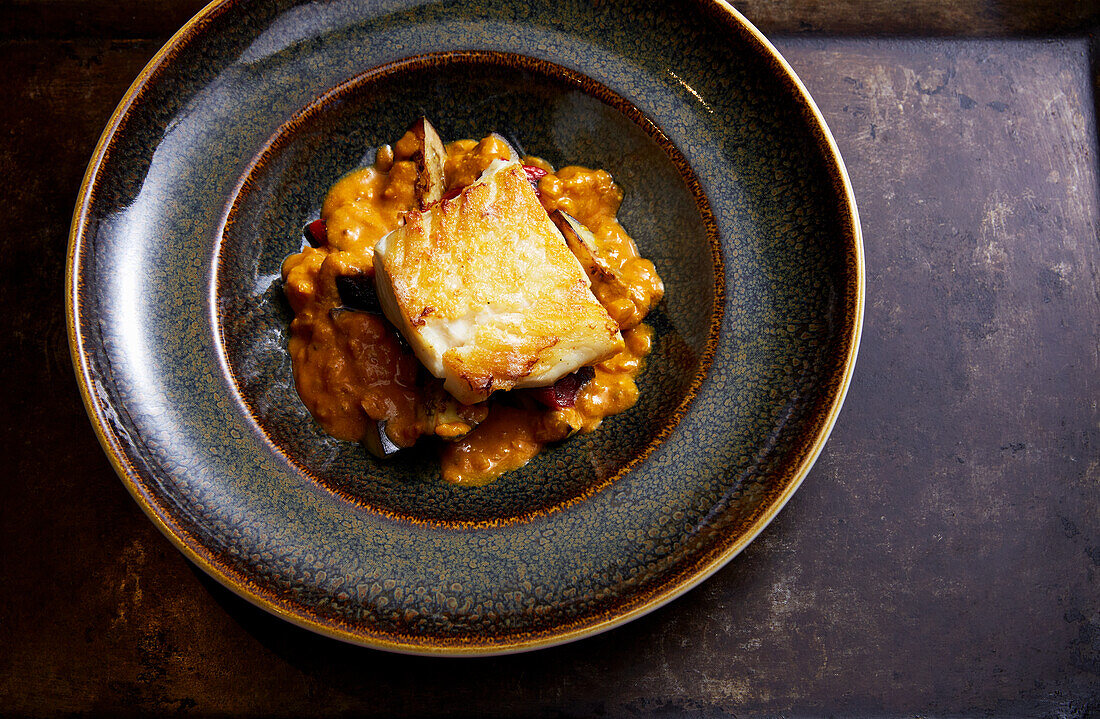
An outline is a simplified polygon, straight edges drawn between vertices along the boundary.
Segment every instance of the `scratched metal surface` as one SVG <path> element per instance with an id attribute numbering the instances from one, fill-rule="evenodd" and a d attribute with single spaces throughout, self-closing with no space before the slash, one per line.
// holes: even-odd
<path id="1" fill-rule="evenodd" d="M 95 23 L 125 23 L 125 11 L 67 34 L 31 23 L 26 37 L 0 41 L 3 204 L 10 216 L 0 232 L 5 382 L 0 383 L 0 441 L 8 450 L 9 469 L 0 492 L 0 714 L 299 716 L 303 715 L 748 716 L 1100 716 L 1100 301 L 1096 125 L 1087 41 L 780 38 L 777 42 L 820 104 L 847 161 L 862 214 L 868 265 L 868 302 L 863 348 L 845 408 L 819 462 L 789 506 L 748 550 L 698 589 L 640 621 L 576 644 L 516 657 L 458 661 L 398 657 L 333 643 L 284 624 L 246 605 L 196 571 L 155 531 L 116 479 L 85 418 L 68 361 L 61 290 L 68 219 L 85 163 L 116 100 L 161 40 L 95 38 Z M 3 12 L 24 12 L 35 4 L 17 1 Z"/>

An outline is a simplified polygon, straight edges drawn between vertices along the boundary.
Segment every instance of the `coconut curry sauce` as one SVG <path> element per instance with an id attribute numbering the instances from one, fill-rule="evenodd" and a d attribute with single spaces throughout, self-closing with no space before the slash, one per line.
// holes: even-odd
<path id="1" fill-rule="evenodd" d="M 573 406 L 551 409 L 536 401 L 532 390 L 517 390 L 476 405 L 461 405 L 420 364 L 393 326 L 379 313 L 345 307 L 341 283 L 373 279 L 373 245 L 403 222 L 405 213 L 417 209 L 416 189 L 418 143 L 411 130 L 392 147 L 380 147 L 374 165 L 346 175 L 331 188 L 322 207 L 323 226 L 311 224 L 316 244 L 288 257 L 282 266 L 286 294 L 294 312 L 289 345 L 298 393 L 311 413 L 328 433 L 342 440 L 363 441 L 378 454 L 413 445 L 421 435 L 436 435 L 451 441 L 443 443 L 441 474 L 447 482 L 479 486 L 531 460 L 545 444 L 596 429 L 604 418 L 632 407 L 639 393 L 634 380 L 651 348 L 652 330 L 640 321 L 663 294 L 663 286 L 651 262 L 639 256 L 634 242 L 615 219 L 623 194 L 607 172 L 572 166 L 556 171 L 541 158 L 523 157 L 523 164 L 546 171 L 536 188 L 545 208 L 567 212 L 593 232 L 600 253 L 615 272 L 612 282 L 595 276 L 592 291 L 624 331 L 625 349 L 595 366 L 595 376 L 578 391 Z M 494 159 L 511 157 L 511 148 L 501 137 L 492 134 L 480 141 L 462 140 L 446 145 L 445 188 L 455 192 L 475 181 Z M 385 432 L 379 448 L 379 427 Z"/>

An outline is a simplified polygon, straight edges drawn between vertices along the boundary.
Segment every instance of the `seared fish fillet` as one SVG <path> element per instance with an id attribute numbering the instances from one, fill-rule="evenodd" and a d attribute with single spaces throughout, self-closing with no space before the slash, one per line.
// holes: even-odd
<path id="1" fill-rule="evenodd" d="M 375 247 L 375 280 L 383 311 L 409 342 L 419 359 L 459 401 L 469 404 L 485 400 L 493 391 L 548 385 L 579 367 L 607 358 L 624 348 L 619 327 L 592 293 L 586 273 L 539 202 L 520 163 L 496 160 L 477 181 L 455 197 L 406 216 L 406 224 L 381 239 Z"/>

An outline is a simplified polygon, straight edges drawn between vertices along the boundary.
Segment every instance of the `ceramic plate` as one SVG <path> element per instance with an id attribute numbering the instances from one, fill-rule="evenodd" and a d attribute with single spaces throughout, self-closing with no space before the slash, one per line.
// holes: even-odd
<path id="1" fill-rule="evenodd" d="M 856 210 L 844 168 L 824 122 L 795 75 L 768 42 L 731 8 L 721 3 L 381 3 L 363 1 L 246 3 L 232 0 L 208 6 L 159 52 L 126 95 L 101 138 L 84 182 L 72 229 L 67 290 L 72 351 L 87 408 L 107 454 L 144 511 L 187 556 L 236 593 L 289 620 L 329 636 L 376 647 L 418 653 L 485 654 L 538 648 L 608 629 L 665 603 L 716 571 L 765 527 L 803 480 L 833 425 L 852 372 L 862 319 L 863 258 Z M 286 345 L 290 315 L 279 279 L 280 262 L 302 244 L 302 226 L 317 215 L 326 189 L 423 113 L 447 140 L 501 132 L 530 154 L 609 170 L 626 193 L 619 217 L 666 281 L 666 298 L 649 318 L 657 333 L 636 406 L 481 489 L 443 484 L 430 451 L 381 463 L 356 444 L 332 440 L 313 422 L 294 391 Z"/>

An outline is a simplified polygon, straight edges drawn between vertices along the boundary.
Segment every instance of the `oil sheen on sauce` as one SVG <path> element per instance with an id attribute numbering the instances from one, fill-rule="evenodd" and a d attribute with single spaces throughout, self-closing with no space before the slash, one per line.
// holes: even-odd
<path id="1" fill-rule="evenodd" d="M 622 329 L 625 349 L 595 366 L 595 376 L 579 392 L 574 407 L 554 410 L 544 407 L 520 391 L 476 405 L 460 405 L 426 372 L 383 315 L 344 309 L 337 285 L 337 277 L 373 277 L 373 247 L 381 237 L 398 227 L 407 211 L 415 209 L 416 166 L 410 159 L 418 144 L 409 132 L 393 146 L 380 147 L 374 165 L 346 175 L 329 190 L 322 207 L 325 232 L 322 241 L 286 258 L 282 268 L 286 294 L 294 313 L 289 346 L 298 393 L 313 416 L 329 434 L 342 440 L 363 441 L 384 421 L 386 437 L 399 447 L 410 447 L 424 434 L 444 438 L 440 472 L 445 481 L 461 485 L 479 486 L 530 461 L 546 444 L 596 429 L 604 418 L 631 408 L 639 396 L 635 380 L 652 345 L 652 329 L 640 321 L 661 296 L 664 289 L 651 261 L 640 257 L 635 244 L 615 218 L 623 194 L 606 171 L 570 166 L 556 171 L 540 158 L 526 157 L 523 162 L 549 172 L 538 183 L 539 198 L 549 212 L 560 208 L 594 232 L 601 255 L 620 273 L 624 282 L 611 287 L 593 283 L 594 293 Z M 445 180 L 448 189 L 470 185 L 494 159 L 509 157 L 509 147 L 492 134 L 480 141 L 460 140 L 446 146 Z"/>

